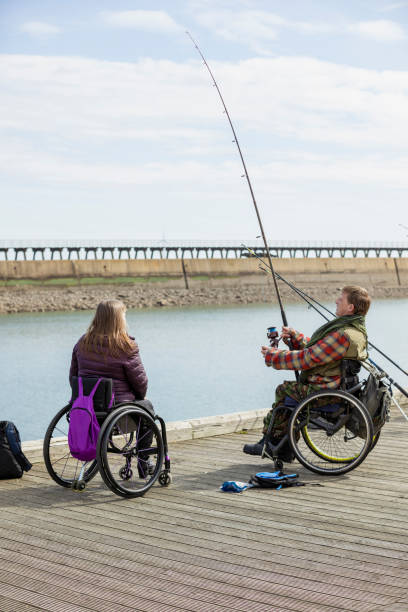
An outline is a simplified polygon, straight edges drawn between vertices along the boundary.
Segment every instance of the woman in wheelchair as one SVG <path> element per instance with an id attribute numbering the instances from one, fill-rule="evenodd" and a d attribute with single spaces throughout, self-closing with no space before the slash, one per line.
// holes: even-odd
<path id="1" fill-rule="evenodd" d="M 364 429 L 369 438 L 371 430 L 370 417 L 359 412 L 366 410 L 363 405 L 343 390 L 358 383 L 355 373 L 348 377 L 343 375 L 342 363 L 363 362 L 367 357 L 367 334 L 364 320 L 371 301 L 367 290 L 356 286 L 345 286 L 336 300 L 336 318 L 322 326 L 309 338 L 289 327 L 283 327 L 281 336 L 291 350 L 281 350 L 277 348 L 262 346 L 261 351 L 267 366 L 274 368 L 301 371 L 297 381 L 286 381 L 277 387 L 274 405 L 264 420 L 263 438 L 257 443 L 244 445 L 243 451 L 247 454 L 269 456 L 275 460 L 292 461 L 295 457 L 311 469 L 316 468 L 316 456 L 326 463 L 322 468 L 313 471 L 328 472 L 328 464 L 332 459 L 338 471 L 348 463 L 356 463 L 362 453 L 350 429 L 351 417 L 347 420 L 345 413 L 355 416 L 357 411 L 364 423 L 358 427 L 360 432 Z M 306 450 L 312 454 L 313 461 L 305 459 L 305 452 L 301 453 L 299 440 L 305 443 Z M 333 423 L 334 414 L 344 415 L 335 422 L 342 425 L 336 432 Z M 345 452 L 339 449 L 346 441 L 350 442 Z M 273 450 L 268 453 L 268 446 Z"/>
<path id="2" fill-rule="evenodd" d="M 73 348 L 69 379 L 72 390 L 71 402 L 60 411 L 51 422 L 44 439 L 44 458 L 49 473 L 58 484 L 80 490 L 99 471 L 106 484 L 116 493 L 123 496 L 142 496 L 153 484 L 158 477 L 162 486 L 170 483 L 170 461 L 168 456 L 166 434 L 164 421 L 155 413 L 151 402 L 145 399 L 148 381 L 135 339 L 128 334 L 125 315 L 126 309 L 124 304 L 117 300 L 109 300 L 100 303 L 88 329 Z M 80 384 L 85 395 L 89 395 L 94 387 L 93 405 L 100 427 L 95 460 L 78 468 L 79 461 L 73 458 L 61 439 L 61 434 L 66 435 L 69 427 L 71 404 L 78 396 Z M 164 459 L 165 469 L 160 471 Z M 155 422 L 160 422 L 161 432 Z"/>
<path id="3" fill-rule="evenodd" d="M 134 338 L 128 335 L 126 320 L 126 307 L 120 300 L 109 300 L 98 304 L 95 315 L 87 331 L 74 346 L 72 356 L 69 379 L 72 389 L 74 377 L 91 377 L 112 379 L 113 392 L 115 403 L 126 401 L 143 400 L 146 394 L 148 382 L 147 376 L 140 355 L 139 350 Z"/>

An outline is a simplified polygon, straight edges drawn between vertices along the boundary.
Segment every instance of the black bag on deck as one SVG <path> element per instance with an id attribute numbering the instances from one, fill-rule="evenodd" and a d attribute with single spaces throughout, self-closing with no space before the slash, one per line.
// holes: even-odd
<path id="1" fill-rule="evenodd" d="M 22 451 L 19 432 L 13 423 L 9 421 L 0 421 L 0 479 L 22 478 L 23 471 L 29 471 L 32 466 Z"/>
<path id="2" fill-rule="evenodd" d="M 303 486 L 304 483 L 298 482 L 298 474 L 294 473 L 290 474 L 285 474 L 281 469 L 274 472 L 259 472 L 253 476 L 250 477 L 249 483 L 254 486 L 265 488 L 270 488 L 279 489 L 294 486 Z"/>

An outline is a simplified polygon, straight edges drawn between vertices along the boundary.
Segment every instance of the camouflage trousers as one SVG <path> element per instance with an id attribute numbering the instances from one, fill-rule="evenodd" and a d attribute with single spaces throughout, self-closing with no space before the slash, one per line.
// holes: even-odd
<path id="1" fill-rule="evenodd" d="M 296 381 L 285 381 L 276 388 L 275 397 L 275 401 L 272 406 L 272 408 L 264 418 L 264 427 L 263 432 L 266 433 L 271 419 L 273 409 L 278 406 L 282 407 L 275 412 L 274 421 L 271 432 L 271 436 L 276 439 L 279 439 L 283 437 L 287 431 L 291 410 L 283 406 L 285 397 L 288 396 L 299 402 L 307 396 L 314 392 L 321 390 L 320 385 L 307 384 Z"/>

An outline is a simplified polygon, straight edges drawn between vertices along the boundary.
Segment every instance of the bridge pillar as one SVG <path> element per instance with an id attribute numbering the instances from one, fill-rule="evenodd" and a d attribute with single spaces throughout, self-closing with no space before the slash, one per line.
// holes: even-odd
<path id="1" fill-rule="evenodd" d="M 50 249 L 51 255 L 51 260 L 53 260 L 55 259 L 55 255 L 58 254 L 61 261 L 62 257 L 62 249 L 60 248 L 52 248 Z"/>
<path id="2" fill-rule="evenodd" d="M 40 256 L 40 260 L 44 260 L 44 249 L 42 248 L 33 248 L 33 260 L 36 260 L 36 257 L 37 253 L 40 253 L 41 257 Z"/>
<path id="3" fill-rule="evenodd" d="M 96 259 L 96 249 L 93 247 L 88 247 L 90 248 L 85 247 L 85 259 L 88 260 L 89 258 L 89 254 L 92 253 L 93 253 L 94 258 Z M 102 249 L 102 259 L 105 259 L 105 253 L 108 251 L 110 251 L 110 249 Z M 112 253 L 111 256 L 112 258 Z"/>
<path id="4" fill-rule="evenodd" d="M 70 260 L 74 258 L 72 257 L 75 252 L 76 255 L 76 259 L 80 260 L 79 250 L 76 248 L 72 248 L 68 247 L 68 259 Z"/>

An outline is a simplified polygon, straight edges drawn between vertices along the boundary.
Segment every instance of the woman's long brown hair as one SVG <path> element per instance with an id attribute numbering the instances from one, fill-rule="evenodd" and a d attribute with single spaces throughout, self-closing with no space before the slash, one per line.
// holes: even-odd
<path id="1" fill-rule="evenodd" d="M 86 333 L 81 340 L 81 347 L 84 351 L 117 357 L 122 353 L 129 355 L 138 350 L 137 344 L 128 336 L 124 314 L 126 311 L 125 305 L 120 300 L 108 300 L 99 303 L 97 307 L 95 315 Z"/>

